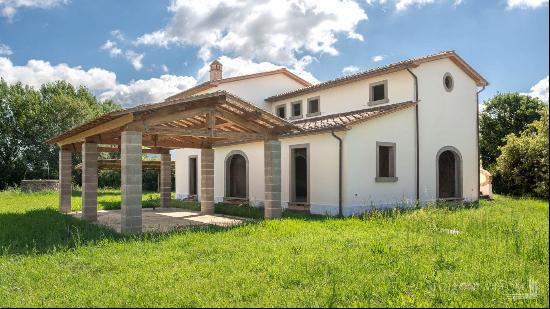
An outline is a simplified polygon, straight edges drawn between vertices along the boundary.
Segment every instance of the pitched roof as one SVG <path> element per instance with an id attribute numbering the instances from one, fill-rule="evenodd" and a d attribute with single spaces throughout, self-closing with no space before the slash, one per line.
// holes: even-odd
<path id="1" fill-rule="evenodd" d="M 475 81 L 478 86 L 485 86 L 489 84 L 487 80 L 486 80 L 462 59 L 455 51 L 451 50 L 452 51 L 446 51 L 417 58 L 413 58 L 384 66 L 345 76 L 292 91 L 268 97 L 265 100 L 269 102 L 274 102 L 317 91 L 334 87 L 379 75 L 386 74 L 403 70 L 410 68 L 414 68 L 423 63 L 446 58 L 450 59 Z"/>
<path id="2" fill-rule="evenodd" d="M 203 91 L 217 86 L 221 84 L 243 80 L 273 75 L 278 74 L 282 74 L 294 80 L 300 84 L 306 87 L 312 86 L 310 85 L 312 84 L 297 75 L 291 72 L 285 68 L 280 68 L 280 69 L 269 71 L 237 76 L 222 79 L 214 81 L 209 81 L 205 82 L 174 95 L 167 98 L 166 97 L 166 101 L 177 99 L 193 95 Z"/>
<path id="3" fill-rule="evenodd" d="M 315 132 L 320 131 L 344 128 L 358 123 L 376 118 L 388 114 L 411 107 L 416 105 L 416 102 L 410 101 L 376 107 L 358 110 L 342 113 L 295 121 L 291 122 L 305 131 L 301 133 Z"/>

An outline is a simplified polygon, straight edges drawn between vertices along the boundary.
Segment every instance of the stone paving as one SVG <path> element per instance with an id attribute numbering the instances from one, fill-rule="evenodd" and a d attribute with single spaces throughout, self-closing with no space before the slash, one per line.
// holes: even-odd
<path id="1" fill-rule="evenodd" d="M 143 232 L 164 232 L 175 229 L 212 225 L 227 227 L 234 226 L 243 223 L 246 219 L 221 215 L 200 215 L 201 212 L 177 208 L 156 208 L 155 210 L 148 208 L 142 208 Z M 104 225 L 121 233 L 121 210 L 97 210 L 98 217 L 97 224 Z M 71 213 L 71 215 L 77 218 L 81 219 L 81 211 Z"/>

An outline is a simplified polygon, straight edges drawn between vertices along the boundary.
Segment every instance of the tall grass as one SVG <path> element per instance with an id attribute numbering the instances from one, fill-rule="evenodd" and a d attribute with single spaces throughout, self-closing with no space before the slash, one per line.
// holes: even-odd
<path id="1" fill-rule="evenodd" d="M 127 237 L 55 212 L 57 201 L 55 193 L 23 194 L 11 191 L 0 193 L 0 306 L 152 306 L 203 307 L 241 306 L 372 307 L 379 306 L 548 307 L 548 203 L 544 201 L 498 197 L 492 202 L 484 201 L 474 207 L 430 207 L 409 211 L 373 212 L 363 216 L 343 219 L 287 214 L 285 220 L 253 221 L 241 226 L 227 229 L 213 227 Z M 117 191 L 101 194 L 100 201 L 116 203 Z M 146 193 L 143 200 L 156 199 L 154 193 Z M 72 204 L 78 209 L 78 197 L 76 193 Z M 197 207 L 193 203 L 180 207 Z"/>

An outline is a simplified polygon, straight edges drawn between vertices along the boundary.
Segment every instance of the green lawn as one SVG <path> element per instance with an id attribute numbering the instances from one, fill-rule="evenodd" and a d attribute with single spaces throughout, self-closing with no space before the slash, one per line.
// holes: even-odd
<path id="1" fill-rule="evenodd" d="M 0 307 L 21 306 L 159 306 L 198 307 L 249 306 L 437 306 L 486 307 L 491 306 L 548 307 L 549 271 L 548 263 L 549 209 L 546 201 L 497 197 L 495 201 L 484 201 L 477 207 L 460 208 L 432 207 L 408 212 L 376 213 L 360 218 L 343 219 L 302 216 L 286 213 L 284 220 L 258 221 L 230 229 L 208 228 L 126 237 L 56 212 L 58 195 L 51 193 L 23 194 L 16 191 L 0 192 Z M 119 191 L 103 191 L 98 199 L 101 208 L 117 208 L 120 204 Z M 158 194 L 145 193 L 144 206 L 158 205 Z M 258 216 L 258 212 L 243 207 L 236 210 L 244 215 Z M 228 205 L 220 205 L 216 211 L 234 213 Z M 189 208 L 198 207 L 192 203 L 176 202 L 176 206 Z M 73 198 L 74 209 L 81 207 L 78 192 Z M 519 296 L 527 299 L 513 299 L 514 293 Z"/>

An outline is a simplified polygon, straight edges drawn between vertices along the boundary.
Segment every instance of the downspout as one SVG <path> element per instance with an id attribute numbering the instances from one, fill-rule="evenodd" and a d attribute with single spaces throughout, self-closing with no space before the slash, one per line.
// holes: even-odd
<path id="1" fill-rule="evenodd" d="M 338 193 L 339 197 L 338 204 L 339 217 L 343 217 L 343 198 L 342 185 L 343 163 L 343 155 L 342 157 L 343 149 L 343 143 L 342 139 L 335 134 L 334 129 L 331 132 L 332 136 L 338 140 L 339 144 L 339 159 L 338 157 L 339 164 L 338 185 Z"/>
<path id="2" fill-rule="evenodd" d="M 418 83 L 418 79 L 416 75 L 408 68 L 407 67 L 407 71 L 413 76 L 414 80 L 414 85 L 415 89 L 414 96 L 414 100 L 416 104 L 415 109 L 415 128 L 416 150 L 416 199 L 418 203 L 419 201 L 419 178 L 420 180 L 419 173 L 419 115 L 418 102 L 419 94 Z"/>
<path id="3" fill-rule="evenodd" d="M 477 118 L 476 117 L 477 123 L 477 133 L 476 137 L 477 143 L 477 159 L 478 157 L 477 164 L 477 183 L 478 191 L 477 196 L 478 194 L 478 199 L 479 201 L 480 193 L 480 179 L 479 175 L 481 167 L 480 164 L 480 150 L 479 137 L 480 131 L 479 133 L 480 128 L 479 119 L 479 94 L 486 89 L 486 85 L 483 85 L 482 89 L 476 92 Z"/>

